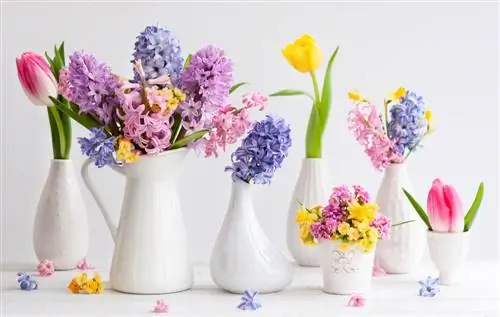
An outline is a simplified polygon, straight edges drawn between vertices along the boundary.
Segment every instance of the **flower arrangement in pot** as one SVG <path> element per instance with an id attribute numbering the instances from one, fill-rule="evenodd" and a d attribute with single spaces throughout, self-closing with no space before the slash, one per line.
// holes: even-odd
<path id="1" fill-rule="evenodd" d="M 290 129 L 283 119 L 269 115 L 264 119 L 255 123 L 240 145 L 233 153 L 231 157 L 232 164 L 225 169 L 231 172 L 232 180 L 232 189 L 228 209 L 211 255 L 210 268 L 212 279 L 218 287 L 233 293 L 242 293 L 246 290 L 257 291 L 261 293 L 266 293 L 279 291 L 289 285 L 292 279 L 292 265 L 276 246 L 270 242 L 257 220 L 252 199 L 252 184 L 270 184 L 275 172 L 281 167 L 291 145 Z"/>
<path id="2" fill-rule="evenodd" d="M 356 185 L 352 187 L 344 186 L 335 187 L 326 206 L 317 205 L 311 208 L 302 207 L 296 214 L 296 222 L 299 228 L 302 243 L 313 246 L 319 244 L 321 259 L 321 267 L 323 275 L 323 292 L 334 294 L 350 294 L 368 292 L 370 285 L 374 262 L 374 252 L 378 241 L 389 237 L 391 230 L 391 219 L 377 212 L 378 206 L 370 200 L 368 192 L 362 187 Z"/>
<path id="3" fill-rule="evenodd" d="M 348 126 L 376 169 L 385 172 L 376 197 L 376 202 L 379 206 L 381 211 L 395 222 L 399 222 L 411 219 L 415 220 L 415 215 L 401 188 L 412 188 L 411 181 L 407 173 L 405 164 L 409 156 L 419 148 L 424 140 L 434 131 L 431 111 L 426 108 L 422 97 L 404 87 L 400 87 L 384 100 L 382 114 L 378 111 L 373 103 L 356 91 L 347 94 L 355 106 L 348 114 Z M 402 227 L 395 228 L 392 234 L 394 238 L 380 242 L 376 255 L 378 263 L 384 268 L 387 273 L 411 273 L 420 262 L 423 255 L 425 245 L 424 240 L 425 230 L 419 222 L 415 222 Z"/>
<path id="4" fill-rule="evenodd" d="M 331 80 L 331 70 L 340 47 L 336 47 L 328 61 L 322 87 L 318 82 L 316 74 L 324 58 L 320 48 L 313 37 L 309 35 L 304 35 L 287 45 L 282 51 L 284 56 L 292 67 L 300 73 L 309 75 L 311 78 L 314 94 L 302 90 L 292 89 L 284 89 L 269 95 L 273 97 L 278 96 L 307 96 L 312 104 L 305 139 L 305 155 L 291 201 L 288 215 L 287 228 L 287 243 L 290 253 L 299 265 L 310 266 L 319 266 L 319 257 L 317 249 L 299 243 L 299 233 L 295 224 L 295 214 L 298 207 L 297 200 L 307 204 L 313 204 L 318 201 L 324 201 L 328 196 L 326 181 L 324 177 L 327 173 L 323 164 L 322 154 L 323 136 L 328 122 L 332 99 Z"/>
<path id="5" fill-rule="evenodd" d="M 403 188 L 404 193 L 427 228 L 427 237 L 431 258 L 439 272 L 439 283 L 444 285 L 453 284 L 460 282 L 462 265 L 468 253 L 470 236 L 470 230 L 482 201 L 484 193 L 484 184 L 480 182 L 474 201 L 464 217 L 462 202 L 458 193 L 451 185 L 445 184 L 439 179 L 435 179 L 429 191 L 427 199 L 427 213 L 409 192 Z"/>
<path id="6" fill-rule="evenodd" d="M 64 50 L 64 43 L 54 47 L 54 57 L 50 58 L 49 53 L 45 53 L 45 58 L 33 52 L 24 52 L 16 61 L 19 80 L 26 95 L 33 104 L 40 106 L 46 106 L 50 126 L 53 154 L 48 175 L 38 203 L 33 229 L 33 244 L 36 255 L 40 261 L 49 260 L 53 262 L 56 270 L 66 270 L 74 268 L 79 260 L 87 255 L 88 249 L 88 229 L 86 212 L 72 161 L 70 155 L 72 140 L 72 125 L 68 115 L 53 105 L 51 98 L 67 106 L 67 101 L 58 92 L 59 73 L 65 65 Z"/>
<path id="7" fill-rule="evenodd" d="M 235 143 L 250 127 L 249 112 L 251 108 L 259 108 L 268 98 L 257 93 L 244 95 L 242 99 L 243 106 L 232 105 L 229 99 L 229 95 L 244 84 L 233 85 L 233 63 L 223 50 L 212 45 L 205 46 L 183 59 L 179 40 L 165 27 L 149 26 L 137 36 L 132 59 L 133 78 L 127 79 L 113 72 L 110 66 L 100 61 L 93 55 L 83 51 L 77 51 L 71 54 L 68 66 L 62 69 L 59 76 L 59 90 L 66 101 L 51 99 L 57 108 L 91 131 L 91 136 L 78 139 L 83 154 L 89 158 L 82 167 L 82 178 L 101 209 L 116 244 L 110 274 L 110 284 L 116 290 L 129 293 L 147 294 L 176 292 L 190 288 L 192 284 L 192 272 L 187 249 L 187 236 L 184 227 L 177 190 L 178 179 L 189 147 L 208 157 L 215 156 L 229 144 Z M 98 167 L 108 166 L 126 177 L 126 183 L 119 226 L 114 225 L 89 176 L 88 169 L 92 163 Z"/>

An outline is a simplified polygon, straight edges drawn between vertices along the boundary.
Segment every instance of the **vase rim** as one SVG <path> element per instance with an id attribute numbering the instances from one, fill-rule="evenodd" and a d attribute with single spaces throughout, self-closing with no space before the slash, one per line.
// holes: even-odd
<path id="1" fill-rule="evenodd" d="M 440 236 L 460 236 L 469 235 L 470 233 L 470 231 L 454 232 L 437 232 L 429 230 L 427 230 L 427 234 L 429 235 Z"/>

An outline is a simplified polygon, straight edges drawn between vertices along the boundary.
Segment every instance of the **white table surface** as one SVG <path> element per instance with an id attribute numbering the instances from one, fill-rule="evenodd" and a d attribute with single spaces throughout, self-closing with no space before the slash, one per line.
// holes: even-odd
<path id="1" fill-rule="evenodd" d="M 462 283 L 455 286 L 441 286 L 441 292 L 434 298 L 418 297 L 418 280 L 428 275 L 436 276 L 436 271 L 429 265 L 423 266 L 419 273 L 413 275 L 393 275 L 373 277 L 371 292 L 363 296 L 367 299 L 366 306 L 361 308 L 347 307 L 349 296 L 326 295 L 321 290 L 321 274 L 318 268 L 296 268 L 293 283 L 289 288 L 279 293 L 259 295 L 259 301 L 263 307 L 256 311 L 241 311 L 236 307 L 240 302 L 240 295 L 230 294 L 217 289 L 211 280 L 208 268 L 203 265 L 195 266 L 195 285 L 193 289 L 185 292 L 162 295 L 134 295 L 122 294 L 106 288 L 104 293 L 99 295 L 73 295 L 66 289 L 66 285 L 79 271 L 56 272 L 52 277 L 37 277 L 40 289 L 33 291 L 21 291 L 16 283 L 17 271 L 21 270 L 33 273 L 33 265 L 30 270 L 26 265 L 4 265 L 2 273 L 2 316 L 124 316 L 139 315 L 143 316 L 166 315 L 150 313 L 157 299 L 163 299 L 170 307 L 170 316 L 241 316 L 246 313 L 253 316 L 294 317 L 305 316 L 309 317 L 324 316 L 332 317 L 343 316 L 463 316 L 471 317 L 475 316 L 488 317 L 499 316 L 498 270 L 500 265 L 495 262 L 468 262 Z M 108 276 L 107 272 L 97 269 L 106 281 Z"/>

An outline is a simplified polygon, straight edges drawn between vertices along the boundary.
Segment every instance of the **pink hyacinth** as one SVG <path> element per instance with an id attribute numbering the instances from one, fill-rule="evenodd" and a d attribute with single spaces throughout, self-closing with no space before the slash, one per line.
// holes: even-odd
<path id="1" fill-rule="evenodd" d="M 464 229 L 464 219 L 461 200 L 455 189 L 450 185 L 445 184 L 439 179 L 435 179 L 429 192 L 427 203 L 427 208 L 429 216 L 429 220 L 433 231 L 440 232 L 462 232 Z"/>
<path id="2" fill-rule="evenodd" d="M 53 274 L 55 270 L 54 264 L 53 261 L 47 260 L 43 260 L 38 264 L 37 269 L 37 270 L 40 276 L 49 276 Z"/>
<path id="3" fill-rule="evenodd" d="M 167 313 L 169 312 L 169 308 L 167 304 L 163 301 L 165 300 L 159 299 L 161 300 L 157 300 L 156 305 L 153 309 L 152 312 L 157 313 Z"/>
<path id="4" fill-rule="evenodd" d="M 357 295 L 353 295 L 350 299 L 348 303 L 348 306 L 353 307 L 364 307 L 365 305 L 366 300 L 364 297 Z"/>
<path id="5" fill-rule="evenodd" d="M 58 88 L 59 94 L 60 94 L 65 98 L 69 100 L 72 100 L 71 84 L 69 78 L 69 72 L 67 68 L 64 68 L 60 70 L 59 77 L 59 81 Z"/>
<path id="6" fill-rule="evenodd" d="M 400 163 L 405 159 L 395 151 L 393 143 L 384 132 L 383 128 L 383 124 L 374 106 L 367 103 L 361 103 L 349 112 L 348 123 L 349 121 L 349 129 L 353 132 L 356 139 L 363 147 L 365 152 L 370 158 L 374 167 L 380 170 L 393 163 Z"/>
<path id="7" fill-rule="evenodd" d="M 85 271 L 88 270 L 94 269 L 95 267 L 89 265 L 87 260 L 84 256 L 84 258 L 80 260 L 77 264 L 77 269 Z"/>

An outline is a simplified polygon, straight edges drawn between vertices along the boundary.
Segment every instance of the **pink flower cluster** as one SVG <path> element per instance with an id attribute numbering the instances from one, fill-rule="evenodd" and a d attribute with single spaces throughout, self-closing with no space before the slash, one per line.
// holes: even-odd
<path id="1" fill-rule="evenodd" d="M 393 163 L 400 163 L 405 159 L 395 151 L 394 144 L 384 132 L 382 121 L 376 110 L 375 106 L 368 103 L 360 103 L 353 109 L 349 113 L 348 121 L 349 125 L 349 129 L 353 132 L 356 139 L 363 147 L 365 152 L 370 158 L 374 167 L 380 170 Z"/>
<path id="2" fill-rule="evenodd" d="M 37 270 L 40 276 L 49 276 L 53 274 L 55 270 L 55 267 L 53 261 L 47 260 L 43 260 L 38 264 L 37 269 Z"/>
<path id="3" fill-rule="evenodd" d="M 233 105 L 228 105 L 217 110 L 207 125 L 210 130 L 208 138 L 199 140 L 197 145 L 203 150 L 205 157 L 218 156 L 218 150 L 221 149 L 225 151 L 227 145 L 233 144 L 242 136 L 246 133 L 251 126 L 252 121 L 249 116 L 249 110 L 256 107 L 260 112 L 266 107 L 268 99 L 267 97 L 258 93 L 252 93 L 243 95 L 242 102 L 243 106 L 239 109 Z"/>

